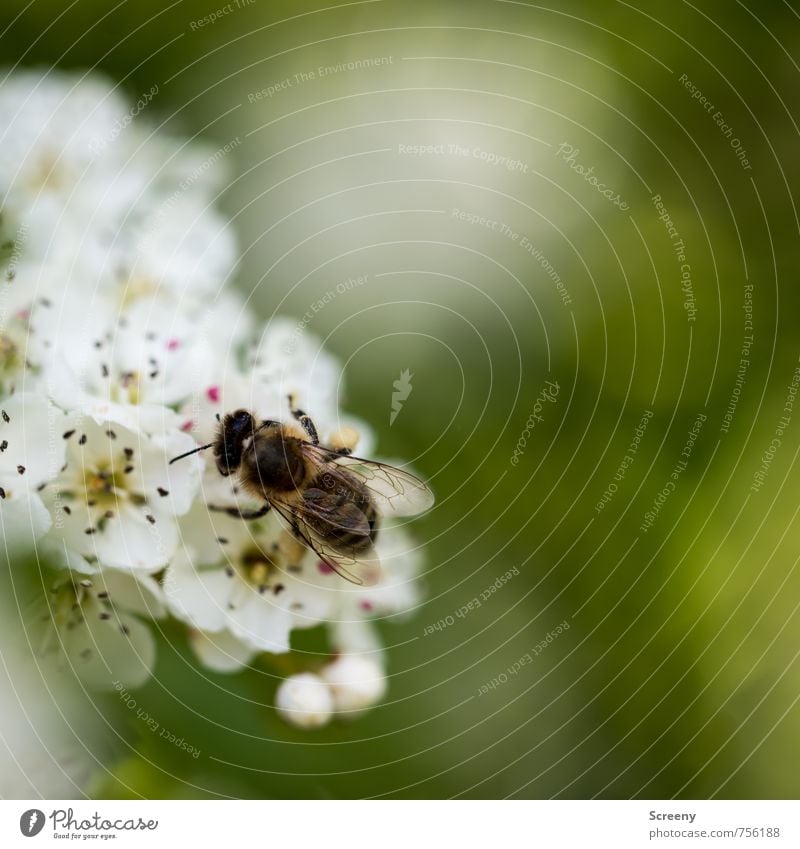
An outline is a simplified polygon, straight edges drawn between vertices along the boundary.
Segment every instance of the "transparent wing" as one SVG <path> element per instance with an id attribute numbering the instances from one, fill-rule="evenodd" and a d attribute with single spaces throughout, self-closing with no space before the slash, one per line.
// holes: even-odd
<path id="1" fill-rule="evenodd" d="M 299 499 L 290 503 L 276 499 L 270 499 L 271 504 L 294 537 L 311 550 L 336 573 L 353 583 L 360 585 L 370 585 L 376 583 L 380 576 L 380 561 L 372 545 L 366 548 L 346 545 L 338 538 L 335 543 L 317 530 L 319 525 L 327 526 L 333 531 L 343 531 L 362 530 L 362 522 L 366 522 L 364 514 L 352 503 L 346 511 L 339 510 L 335 514 L 322 510 L 315 504 Z"/>
<path id="2" fill-rule="evenodd" d="M 384 515 L 397 516 L 412 516 L 423 512 L 431 508 L 434 502 L 434 494 L 427 484 L 411 473 L 390 465 L 350 455 L 343 456 L 322 447 L 306 443 L 303 448 L 312 455 L 324 473 L 336 475 L 336 469 L 342 469 L 358 478 L 367 488 L 371 494 L 380 513 Z"/>

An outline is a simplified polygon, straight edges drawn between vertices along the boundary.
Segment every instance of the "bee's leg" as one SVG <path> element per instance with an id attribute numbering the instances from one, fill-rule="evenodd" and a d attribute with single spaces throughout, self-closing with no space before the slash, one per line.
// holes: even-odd
<path id="1" fill-rule="evenodd" d="M 359 434 L 356 429 L 350 426 L 344 426 L 340 428 L 329 437 L 327 447 L 337 454 L 343 456 L 348 456 L 354 451 L 359 440 Z"/>
<path id="2" fill-rule="evenodd" d="M 288 397 L 291 414 L 301 425 L 306 432 L 313 445 L 319 445 L 319 437 L 315 425 L 309 416 L 303 411 L 295 407 L 294 402 L 294 398 L 291 393 Z"/>
<path id="3" fill-rule="evenodd" d="M 212 511 L 224 513 L 235 518 L 240 518 L 246 520 L 255 520 L 260 518 L 267 514 L 272 507 L 267 501 L 261 508 L 254 510 L 245 510 L 235 507 L 227 507 L 216 505 L 207 505 L 208 509 Z"/>

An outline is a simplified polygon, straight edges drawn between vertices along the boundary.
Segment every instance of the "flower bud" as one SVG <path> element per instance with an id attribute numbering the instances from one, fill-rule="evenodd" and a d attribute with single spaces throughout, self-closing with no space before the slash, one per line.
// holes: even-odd
<path id="1" fill-rule="evenodd" d="M 376 660 L 363 655 L 344 654 L 323 669 L 322 677 L 330 686 L 335 710 L 354 716 L 365 711 L 381 700 L 386 691 L 386 678 L 381 664 Z"/>
<path id="2" fill-rule="evenodd" d="M 331 719 L 333 708 L 333 701 L 328 687 L 319 677 L 311 673 L 303 673 L 289 677 L 281 683 L 276 694 L 276 706 L 279 714 L 286 722 L 297 727 L 309 729 L 323 726 Z"/>

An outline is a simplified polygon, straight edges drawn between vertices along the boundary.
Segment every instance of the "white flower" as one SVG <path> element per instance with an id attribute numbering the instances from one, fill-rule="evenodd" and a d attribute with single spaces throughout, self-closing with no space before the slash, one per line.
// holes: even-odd
<path id="1" fill-rule="evenodd" d="M 24 311 L 17 311 L 10 315 L 0 315 L 0 398 L 24 389 L 33 389 L 37 383 L 37 376 L 29 361 L 28 348 L 28 325 L 27 316 Z"/>
<path id="2" fill-rule="evenodd" d="M 273 318 L 267 325 L 250 355 L 252 400 L 256 401 L 264 392 L 267 397 L 261 402 L 272 414 L 273 418 L 288 419 L 287 395 L 292 394 L 323 430 L 339 427 L 338 397 L 342 389 L 343 377 L 341 366 L 337 359 L 325 351 L 317 337 L 305 331 L 300 324 L 284 318 Z"/>
<path id="3" fill-rule="evenodd" d="M 135 575 L 113 570 L 87 572 L 67 571 L 58 573 L 53 581 L 48 598 L 37 604 L 44 631 L 39 648 L 40 656 L 57 653 L 63 666 L 69 667 L 84 683 L 95 689 L 111 690 L 117 680 L 131 687 L 141 686 L 150 675 L 155 663 L 155 642 L 149 627 L 139 617 L 160 618 L 165 614 L 162 591 L 155 580 L 145 575 Z"/>
<path id="4" fill-rule="evenodd" d="M 215 297 L 234 275 L 238 258 L 237 243 L 230 223 L 211 207 L 199 205 L 193 196 L 180 195 L 158 204 L 154 202 L 148 208 L 139 210 L 132 216 L 135 223 L 117 244 L 113 265 L 125 301 L 130 302 L 134 298 L 153 295 L 170 296 L 179 304 L 198 304 Z"/>
<path id="5" fill-rule="evenodd" d="M 295 324 L 285 319 L 276 318 L 269 322 L 258 341 L 244 356 L 244 369 L 237 368 L 229 360 L 226 368 L 213 373 L 214 380 L 209 380 L 185 406 L 186 422 L 199 441 L 210 441 L 217 426 L 215 416 L 240 408 L 252 410 L 258 417 L 291 421 L 289 395 L 293 396 L 294 402 L 311 415 L 322 435 L 341 426 L 337 404 L 337 393 L 342 383 L 342 371 L 338 360 L 323 349 L 318 339 L 308 334 L 294 337 Z"/>
<path id="6" fill-rule="evenodd" d="M 96 712 L 74 678 L 63 673 L 56 664 L 35 657 L 21 637 L 9 625 L 8 608 L 3 606 L 2 648 L 3 662 L 0 666 L 0 799 L 74 798 L 89 792 L 89 783 L 100 758 L 108 764 L 115 752 L 98 739 L 104 730 L 92 721 Z"/>
<path id="7" fill-rule="evenodd" d="M 190 644 L 200 661 L 217 672 L 231 672 L 251 663 L 259 652 L 288 653 L 294 629 L 326 624 L 334 657 L 320 674 L 293 675 L 277 690 L 277 708 L 288 723 L 307 728 L 322 726 L 335 712 L 355 716 L 382 699 L 386 688 L 383 649 L 373 618 L 406 615 L 417 603 L 418 555 L 402 528 L 383 523 L 375 545 L 384 570 L 372 586 L 352 585 L 293 537 L 274 512 L 254 523 L 211 511 L 209 507 L 260 507 L 238 492 L 236 477 L 219 476 L 212 457 L 199 454 L 171 466 L 168 461 L 214 439 L 219 416 L 243 407 L 259 418 L 291 422 L 293 408 L 301 407 L 315 423 L 323 445 L 351 444 L 341 429 L 354 427 L 361 437 L 355 453 L 371 457 L 373 440 L 368 427 L 339 413 L 344 370 L 301 322 L 273 317 L 258 339 L 244 298 L 225 289 L 238 264 L 232 224 L 214 208 L 227 174 L 219 152 L 153 132 L 138 117 L 148 98 L 130 109 L 109 83 L 94 76 L 32 71 L 10 75 L 0 86 L 0 199 L 0 527 L 7 547 L 35 543 L 37 555 L 57 571 L 48 596 L 32 603 L 43 630 L 41 649 L 96 688 L 135 686 L 148 679 L 155 662 L 155 642 L 147 620 L 170 612 L 186 625 Z"/>
<path id="8" fill-rule="evenodd" d="M 92 139 L 110 133 L 115 124 L 127 111 L 126 105 L 105 81 L 97 76 L 66 75 L 56 71 L 25 71 L 7 77 L 0 88 L 0 113 L 5 116 L 5 130 L 0 138 L 0 193 L 4 198 L 3 206 L 20 220 L 24 218 L 32 239 L 46 246 L 67 208 L 73 213 L 95 208 L 100 198 L 117 211 L 129 200 L 114 193 L 106 194 L 114 171 L 112 162 L 106 168 L 96 167 Z M 68 221 L 72 228 L 83 224 L 74 220 Z"/>
<path id="9" fill-rule="evenodd" d="M 341 367 L 336 358 L 326 352 L 316 337 L 305 333 L 295 338 L 295 324 L 284 319 L 273 319 L 266 328 L 258 345 L 251 348 L 245 359 L 251 371 L 241 370 L 228 358 L 226 368 L 209 371 L 209 380 L 180 409 L 180 428 L 193 434 L 200 444 L 207 444 L 215 438 L 218 416 L 239 409 L 251 410 L 257 418 L 292 422 L 289 398 L 313 418 L 323 444 L 339 430 L 346 427 L 354 428 L 358 437 L 358 453 L 367 455 L 371 452 L 374 439 L 371 429 L 358 419 L 338 414 L 335 387 L 343 385 Z M 206 459 L 203 490 L 206 502 L 224 506 L 254 506 L 237 489 L 235 477 L 220 477 L 213 461 Z"/>
<path id="10" fill-rule="evenodd" d="M 402 526 L 384 521 L 378 533 L 374 549 L 382 566 L 376 583 L 362 587 L 350 587 L 349 591 L 340 593 L 339 600 L 338 617 L 332 617 L 331 625 L 334 630 L 347 629 L 349 624 L 378 617 L 400 618 L 412 611 L 419 601 L 419 587 L 417 578 L 421 562 L 421 556 L 412 538 Z M 357 635 L 355 624 L 349 629 L 352 635 L 350 639 L 367 639 L 363 634 Z"/>
<path id="11" fill-rule="evenodd" d="M 383 666 L 375 657 L 353 654 L 346 654 L 338 657 L 321 671 L 321 678 L 329 685 L 336 712 L 345 714 L 350 718 L 362 713 L 376 704 L 385 696 L 387 684 Z"/>
<path id="12" fill-rule="evenodd" d="M 179 538 L 176 519 L 190 508 L 199 480 L 199 464 L 195 457 L 169 467 L 169 459 L 191 448 L 194 441 L 180 431 L 169 431 L 157 436 L 134 432 L 110 418 L 99 424 L 88 418 L 70 416 L 65 420 L 63 433 L 58 437 L 69 448 L 62 472 L 44 489 L 43 496 L 54 518 L 53 536 L 63 541 L 67 547 L 93 562 L 118 569 L 155 571 L 165 566 L 177 548 Z"/>
<path id="13" fill-rule="evenodd" d="M 155 430 L 179 425 L 179 419 L 169 407 L 183 403 L 227 366 L 227 357 L 233 358 L 241 342 L 240 335 L 251 327 L 239 299 L 227 294 L 215 304 L 179 311 L 158 297 L 140 299 L 121 315 L 98 306 L 99 314 L 65 323 L 74 333 L 37 327 L 39 335 L 56 337 L 44 367 L 44 380 L 55 402 L 98 419 L 111 416 L 133 428 Z"/>
<path id="14" fill-rule="evenodd" d="M 51 519 L 38 493 L 56 475 L 64 460 L 65 448 L 61 439 L 53 437 L 64 418 L 63 413 L 48 403 L 46 399 L 31 393 L 19 393 L 0 402 L 0 525 L 6 546 L 17 548 L 27 541 L 39 539 L 50 527 Z"/>
<path id="15" fill-rule="evenodd" d="M 43 397 L 32 393 L 19 393 L 0 402 L 0 481 L 5 499 L 10 499 L 18 492 L 36 490 L 56 475 L 64 460 L 65 448 L 62 439 L 54 437 L 64 420 L 64 415 Z"/>
<path id="16" fill-rule="evenodd" d="M 172 613 L 198 631 L 214 634 L 225 631 L 251 650 L 281 653 L 289 651 L 291 631 L 295 628 L 311 627 L 327 619 L 332 609 L 336 594 L 335 581 L 315 568 L 315 559 L 283 530 L 273 514 L 252 523 L 211 512 L 203 505 L 197 505 L 180 525 L 192 549 L 180 552 L 167 569 L 164 584 L 169 607 Z M 232 652 L 230 657 L 250 658 L 245 652 Z"/>
<path id="17" fill-rule="evenodd" d="M 301 673 L 288 678 L 281 683 L 276 692 L 276 707 L 280 716 L 287 722 L 298 727 L 308 729 L 321 727 L 329 721 L 333 712 L 333 701 L 329 689 L 321 679 L 312 673 Z"/>

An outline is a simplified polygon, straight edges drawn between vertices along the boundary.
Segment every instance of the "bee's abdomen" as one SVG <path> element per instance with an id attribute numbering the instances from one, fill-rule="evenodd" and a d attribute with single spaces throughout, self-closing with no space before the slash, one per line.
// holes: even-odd
<path id="1" fill-rule="evenodd" d="M 308 517 L 313 519 L 314 528 L 331 546 L 344 553 L 350 552 L 356 554 L 369 549 L 377 534 L 378 526 L 377 512 L 368 492 L 359 482 L 354 480 L 352 487 L 330 487 L 323 474 L 311 487 L 304 492 L 304 500 L 309 508 Z"/>

